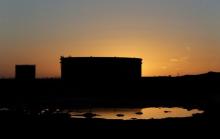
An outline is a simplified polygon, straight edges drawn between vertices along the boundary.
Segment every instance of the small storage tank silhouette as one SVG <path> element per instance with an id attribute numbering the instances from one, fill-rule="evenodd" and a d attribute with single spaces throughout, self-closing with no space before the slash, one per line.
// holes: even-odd
<path id="1" fill-rule="evenodd" d="M 133 58 L 113 57 L 61 57 L 61 78 L 64 80 L 77 80 L 75 81 L 82 80 L 106 80 L 113 79 L 119 80 L 117 79 L 124 80 L 136 80 L 141 78 L 141 71 L 142 59 L 138 58 Z"/>
<path id="2" fill-rule="evenodd" d="M 15 77 L 16 79 L 27 80 L 32 80 L 36 78 L 36 66 L 34 65 L 16 65 L 15 70 L 16 70 Z"/>

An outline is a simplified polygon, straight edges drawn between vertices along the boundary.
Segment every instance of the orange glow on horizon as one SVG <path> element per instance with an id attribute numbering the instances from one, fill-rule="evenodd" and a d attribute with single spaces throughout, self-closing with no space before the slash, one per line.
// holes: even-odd
<path id="1" fill-rule="evenodd" d="M 17 64 L 36 64 L 37 68 L 37 77 L 60 77 L 60 56 L 89 57 L 87 56 L 102 57 L 134 57 L 143 59 L 142 70 L 142 76 L 166 76 L 170 75 L 175 76 L 179 75 L 204 73 L 210 71 L 220 71 L 220 66 L 217 68 L 217 60 L 210 63 L 213 58 L 214 57 L 205 55 L 208 58 L 205 58 L 203 52 L 196 54 L 192 47 L 182 46 L 182 48 L 175 48 L 175 45 L 180 43 L 175 42 L 166 44 L 163 42 L 159 42 L 155 39 L 156 40 L 130 39 L 132 38 L 128 39 L 103 40 L 103 41 L 98 40 L 94 40 L 83 42 L 78 42 L 76 43 L 70 40 L 58 41 L 50 41 L 50 43 L 36 43 L 35 46 L 45 46 L 44 51 L 42 51 L 42 48 L 36 47 L 36 49 L 29 49 L 30 53 L 24 54 L 18 58 L 11 58 L 9 62 L 13 64 L 8 64 L 4 71 L 6 76 L 13 77 L 14 73 L 14 65 Z M 49 48 L 53 45 L 54 49 Z M 77 48 L 73 46 L 82 46 Z M 19 53 L 23 53 L 21 49 Z M 29 43 L 25 44 L 29 46 Z M 86 47 L 86 49 L 83 48 Z"/>

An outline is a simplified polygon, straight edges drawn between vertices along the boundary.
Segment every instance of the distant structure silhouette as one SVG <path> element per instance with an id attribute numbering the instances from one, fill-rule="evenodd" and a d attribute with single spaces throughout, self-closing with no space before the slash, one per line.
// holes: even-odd
<path id="1" fill-rule="evenodd" d="M 36 66 L 34 65 L 16 65 L 15 68 L 15 78 L 21 80 L 32 80 L 36 78 Z"/>
<path id="2" fill-rule="evenodd" d="M 61 78 L 64 80 L 100 80 L 98 79 L 105 80 L 113 79 L 130 80 L 137 80 L 141 78 L 141 72 L 142 59 L 138 58 L 132 58 L 112 57 L 61 57 Z"/>

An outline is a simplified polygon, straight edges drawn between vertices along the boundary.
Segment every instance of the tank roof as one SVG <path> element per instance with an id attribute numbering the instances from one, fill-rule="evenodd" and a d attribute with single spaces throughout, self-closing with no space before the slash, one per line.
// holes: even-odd
<path id="1" fill-rule="evenodd" d="M 37 66 L 35 65 L 15 65 L 18 66 Z"/>
<path id="2" fill-rule="evenodd" d="M 133 57 L 135 58 L 129 57 L 91 57 L 93 56 L 89 57 L 70 57 L 72 56 L 68 57 L 65 57 L 61 56 L 61 60 L 66 59 L 82 60 L 94 59 L 99 60 L 116 60 L 114 59 L 119 60 L 135 60 L 142 61 L 142 59 L 141 58 L 137 58 Z"/>

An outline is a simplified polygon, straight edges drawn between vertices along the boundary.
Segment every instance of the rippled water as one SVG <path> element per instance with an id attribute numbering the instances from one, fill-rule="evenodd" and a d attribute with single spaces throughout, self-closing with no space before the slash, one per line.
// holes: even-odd
<path id="1" fill-rule="evenodd" d="M 197 109 L 188 110 L 188 109 L 176 107 L 172 108 L 158 108 L 152 107 L 150 108 L 141 108 L 143 109 L 137 108 L 102 108 L 86 109 L 82 109 L 70 110 L 68 111 L 71 115 L 72 118 L 92 118 L 111 119 L 126 120 L 130 120 L 143 119 L 141 120 L 156 119 L 175 118 L 180 118 L 191 117 L 196 114 L 200 114 L 204 113 L 204 111 Z"/>

